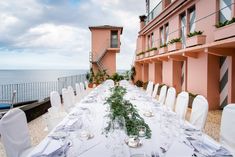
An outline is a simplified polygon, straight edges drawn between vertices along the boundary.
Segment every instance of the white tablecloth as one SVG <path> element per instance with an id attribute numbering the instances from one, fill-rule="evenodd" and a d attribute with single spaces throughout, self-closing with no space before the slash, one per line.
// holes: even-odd
<path id="1" fill-rule="evenodd" d="M 102 132 L 104 131 L 104 117 L 107 113 L 107 104 L 104 104 L 104 98 L 108 97 L 111 94 L 108 87 L 104 85 L 100 85 L 95 89 L 79 103 L 77 103 L 75 108 L 72 111 L 57 127 L 62 126 L 67 124 L 75 118 L 70 115 L 78 115 L 84 112 L 84 108 L 88 108 L 91 112 L 91 119 L 89 122 L 90 130 L 94 135 L 94 137 L 88 140 L 81 140 L 79 136 L 79 131 L 69 131 L 67 135 L 71 145 L 66 152 L 67 156 L 72 157 L 92 157 L 96 156 L 101 157 L 109 157 L 115 154 L 113 149 L 115 142 L 106 137 Z M 152 137 L 149 139 L 143 139 L 143 145 L 138 148 L 130 148 L 125 144 L 123 145 L 123 149 L 125 156 L 130 156 L 134 154 L 145 154 L 150 157 L 152 152 L 156 152 L 160 153 L 161 139 L 161 130 L 163 127 L 167 127 L 171 125 L 171 122 L 165 125 L 161 123 L 161 113 L 163 108 L 160 106 L 143 92 L 132 85 L 127 85 L 127 93 L 124 98 L 130 100 L 132 104 L 136 105 L 140 115 L 144 118 L 145 121 L 149 126 L 152 131 Z M 194 152 L 192 148 L 182 142 L 182 137 L 176 137 L 172 139 L 172 144 L 166 154 L 166 157 L 191 157 L 195 153 L 199 157 L 204 155 Z M 55 140 L 49 137 L 53 135 L 56 129 L 54 129 L 34 150 L 29 156 L 33 156 L 37 153 L 38 154 L 43 154 L 44 148 L 49 143 L 45 141 Z M 154 113 L 154 117 L 146 117 L 142 114 L 147 110 L 152 110 Z M 169 112 L 167 116 L 174 116 L 174 113 Z M 188 127 L 192 127 L 188 124 L 187 122 Z M 97 100 L 96 103 L 92 101 Z M 173 133 L 176 130 L 172 130 Z M 122 141 L 125 139 L 119 139 Z M 59 139 L 58 142 L 62 142 Z"/>

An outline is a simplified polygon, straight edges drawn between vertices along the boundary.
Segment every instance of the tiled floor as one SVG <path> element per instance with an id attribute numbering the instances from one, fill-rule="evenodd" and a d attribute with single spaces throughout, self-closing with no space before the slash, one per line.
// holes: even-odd
<path id="1" fill-rule="evenodd" d="M 32 145 L 36 145 L 46 136 L 48 132 L 44 131 L 44 129 L 46 126 L 45 121 L 44 121 L 42 116 L 28 123 L 30 133 L 32 144 Z M 216 140 L 218 141 L 219 139 L 219 133 L 220 127 L 221 115 L 222 111 L 218 111 L 210 111 L 208 114 L 207 122 L 205 127 L 205 131 L 208 135 L 212 137 Z M 0 142 L 0 157 L 6 157 L 3 146 Z M 187 118 L 188 120 L 190 113 L 190 109 L 187 114 Z"/>

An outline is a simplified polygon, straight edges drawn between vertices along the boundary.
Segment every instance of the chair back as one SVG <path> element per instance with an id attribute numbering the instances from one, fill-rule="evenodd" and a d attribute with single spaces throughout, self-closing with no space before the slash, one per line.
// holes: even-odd
<path id="1" fill-rule="evenodd" d="M 165 84 L 163 87 L 162 85 L 160 92 L 158 100 L 159 103 L 164 104 L 166 96 L 167 91 L 167 87 Z"/>
<path id="2" fill-rule="evenodd" d="M 63 91 L 62 94 L 64 108 L 67 113 L 69 113 L 71 108 L 75 105 L 73 104 L 72 99 L 70 93 L 66 90 L 67 91 Z"/>
<path id="3" fill-rule="evenodd" d="M 175 88 L 171 87 L 170 87 L 167 92 L 165 103 L 166 107 L 172 110 L 173 112 L 174 108 L 175 100 L 176 96 L 176 92 Z"/>
<path id="4" fill-rule="evenodd" d="M 81 81 L 80 84 L 80 88 L 81 92 L 84 92 L 85 90 L 85 86 Z"/>
<path id="5" fill-rule="evenodd" d="M 60 94 L 56 91 L 52 91 L 50 94 L 50 98 L 51 106 L 59 110 L 62 106 Z"/>
<path id="6" fill-rule="evenodd" d="M 146 89 L 146 92 L 148 96 L 152 96 L 153 88 L 154 85 L 152 81 L 149 81 Z"/>
<path id="7" fill-rule="evenodd" d="M 72 100 L 72 103 L 75 104 L 76 103 L 75 98 L 74 90 L 72 86 L 68 86 L 68 91 Z"/>
<path id="8" fill-rule="evenodd" d="M 190 123 L 194 125 L 197 128 L 202 130 L 204 127 L 206 122 L 208 111 L 208 102 L 205 97 L 201 96 L 203 95 L 198 95 L 194 100 L 192 106 L 192 110 L 190 119 Z"/>
<path id="9" fill-rule="evenodd" d="M 86 91 L 88 88 L 88 83 L 89 82 L 85 81 L 85 85 Z"/>
<path id="10" fill-rule="evenodd" d="M 159 83 L 158 83 L 154 85 L 154 89 L 152 95 L 153 98 L 156 98 L 159 86 Z"/>
<path id="11" fill-rule="evenodd" d="M 234 156 L 235 154 L 235 121 L 235 104 L 230 104 L 225 107 L 224 107 L 222 115 L 221 123 L 220 136 L 220 140 L 221 144 L 231 151 L 233 154 Z"/>
<path id="12" fill-rule="evenodd" d="M 25 113 L 20 109 L 18 108 L 13 108 L 15 109 L 10 109 L 2 118 L 0 121 L 0 132 L 2 141 L 5 148 L 6 153 L 7 157 L 19 157 L 22 152 L 27 149 L 31 147 L 30 137 L 29 134 L 26 117 Z"/>
<path id="13" fill-rule="evenodd" d="M 189 94 L 186 92 L 185 91 L 181 92 L 180 94 L 178 94 L 176 102 L 175 111 L 179 117 L 182 117 L 180 118 L 185 119 L 186 114 L 188 106 L 189 100 Z"/>

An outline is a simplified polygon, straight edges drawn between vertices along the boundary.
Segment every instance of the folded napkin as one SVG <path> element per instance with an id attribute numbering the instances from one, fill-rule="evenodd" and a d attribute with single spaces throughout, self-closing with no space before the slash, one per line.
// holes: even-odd
<path id="1" fill-rule="evenodd" d="M 205 136 L 203 140 L 203 143 L 202 143 L 199 141 L 189 137 L 190 138 L 187 138 L 191 143 L 195 149 L 204 154 L 206 154 L 210 156 L 230 156 L 232 155 L 227 149 L 223 147 L 217 142 L 208 136 L 204 135 Z"/>
<path id="2" fill-rule="evenodd" d="M 54 156 L 59 156 L 59 154 L 62 154 L 65 149 L 66 146 L 67 148 L 67 144 L 64 143 L 60 140 L 55 140 L 47 139 L 45 140 L 36 147 L 35 148 L 32 153 L 31 157 L 39 157 L 46 156 L 50 157 L 51 156 L 56 157 Z"/>

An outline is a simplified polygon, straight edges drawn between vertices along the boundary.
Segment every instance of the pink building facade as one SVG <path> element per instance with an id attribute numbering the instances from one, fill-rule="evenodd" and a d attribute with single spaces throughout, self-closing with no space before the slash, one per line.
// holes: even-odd
<path id="1" fill-rule="evenodd" d="M 120 37 L 122 33 L 123 29 L 122 27 L 105 25 L 101 26 L 93 26 L 89 27 L 89 28 L 91 32 L 91 38 L 92 40 L 91 45 L 90 60 L 91 66 L 93 69 L 95 73 L 99 70 L 107 70 L 108 75 L 111 75 L 116 72 L 116 53 L 120 53 L 120 45 L 121 45 L 120 41 Z"/>
<path id="2" fill-rule="evenodd" d="M 136 80 L 142 80 L 144 83 L 150 80 L 156 83 L 164 84 L 175 87 L 178 92 L 183 91 L 187 91 L 193 94 L 200 94 L 204 96 L 208 99 L 210 110 L 222 108 L 229 103 L 235 102 L 235 14 L 235 0 L 163 0 L 152 7 L 150 1 L 146 0 L 147 16 L 140 16 L 140 29 L 137 41 L 135 66 L 137 71 Z M 150 8 L 154 8 L 152 11 Z"/>

